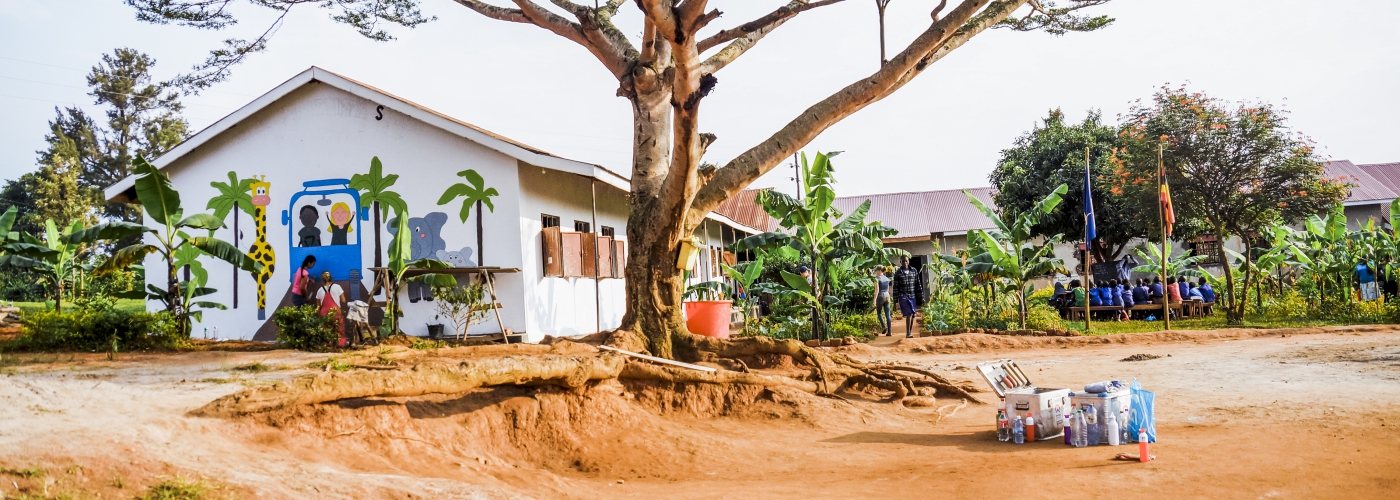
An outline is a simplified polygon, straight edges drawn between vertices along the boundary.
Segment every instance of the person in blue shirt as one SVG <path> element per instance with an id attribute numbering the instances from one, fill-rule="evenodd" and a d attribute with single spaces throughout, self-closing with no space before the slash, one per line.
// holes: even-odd
<path id="1" fill-rule="evenodd" d="M 1091 307 L 1103 306 L 1103 302 L 1100 288 L 1090 283 L 1089 286 L 1089 299 Z"/>
<path id="2" fill-rule="evenodd" d="M 1161 276 L 1154 278 L 1153 283 L 1149 289 L 1150 297 L 1152 303 L 1161 304 L 1165 297 Z"/>
<path id="3" fill-rule="evenodd" d="M 1121 296 L 1121 305 L 1125 308 L 1122 312 L 1122 319 L 1127 320 L 1131 319 L 1130 313 L 1129 309 L 1135 305 L 1136 303 L 1134 299 L 1134 290 L 1130 288 L 1132 283 L 1125 281 L 1118 285 L 1118 291 Z"/>
<path id="4" fill-rule="evenodd" d="M 1144 279 L 1139 279 L 1136 287 L 1133 288 L 1132 293 L 1133 301 L 1135 305 L 1144 305 L 1148 304 L 1150 295 L 1149 294 L 1149 290 Z"/>
<path id="5" fill-rule="evenodd" d="M 1204 297 L 1200 290 L 1199 286 L 1191 287 L 1187 297 L 1186 295 L 1186 300 L 1198 300 L 1204 303 Z M 1188 282 L 1188 286 L 1190 285 Z"/>
<path id="6" fill-rule="evenodd" d="M 1205 303 L 1212 303 L 1216 302 L 1216 295 L 1211 286 L 1204 277 L 1200 277 L 1198 283 L 1198 289 Z"/>
<path id="7" fill-rule="evenodd" d="M 1177 279 L 1177 285 L 1179 288 L 1180 295 L 1184 300 L 1189 296 L 1190 292 L 1190 286 L 1186 277 L 1184 276 L 1179 276 Z"/>
<path id="8" fill-rule="evenodd" d="M 1364 258 L 1359 258 L 1355 267 L 1354 273 L 1359 285 L 1361 301 L 1373 301 L 1379 298 L 1379 288 L 1376 282 L 1376 278 L 1371 266 Z"/>

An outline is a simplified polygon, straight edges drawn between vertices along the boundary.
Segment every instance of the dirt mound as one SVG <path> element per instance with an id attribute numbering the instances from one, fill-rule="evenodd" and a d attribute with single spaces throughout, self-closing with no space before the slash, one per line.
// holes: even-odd
<path id="1" fill-rule="evenodd" d="M 729 451 L 709 448 L 694 423 L 722 417 L 759 420 L 792 419 L 808 423 L 831 420 L 836 402 L 797 391 L 772 390 L 744 384 L 682 384 L 629 380 L 609 380 L 576 390 L 503 386 L 455 395 L 345 400 L 337 403 L 299 406 L 243 418 L 239 424 L 251 439 L 281 448 L 294 448 L 310 456 L 335 457 L 335 461 L 366 472 L 384 473 L 385 468 L 411 470 L 414 475 L 461 474 L 465 468 L 517 488 L 543 489 L 546 497 L 572 496 L 564 484 L 541 483 L 526 471 L 541 468 L 565 477 L 574 475 L 628 478 L 677 478 L 695 464 L 720 459 Z"/>
<path id="2" fill-rule="evenodd" d="M 889 349 L 911 353 L 972 353 L 1043 348 L 1064 346 L 1077 347 L 1100 345 L 1124 345 L 1160 342 L 1181 342 L 1242 339 L 1280 335 L 1299 335 L 1337 333 L 1356 333 L 1394 331 L 1398 325 L 1363 325 L 1351 326 L 1276 329 L 1235 328 L 1212 330 L 1183 330 L 1097 336 L 1063 337 L 1031 337 L 994 335 L 973 333 L 899 340 Z"/>
<path id="3" fill-rule="evenodd" d="M 1132 355 L 1119 360 L 1125 362 L 1131 362 L 1144 361 L 1162 358 L 1164 356 L 1152 354 L 1140 354 L 1142 353 Z"/>

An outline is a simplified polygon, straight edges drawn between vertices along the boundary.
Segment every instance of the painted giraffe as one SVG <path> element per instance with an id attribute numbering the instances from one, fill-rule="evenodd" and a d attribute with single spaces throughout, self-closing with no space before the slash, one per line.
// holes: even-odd
<path id="1" fill-rule="evenodd" d="M 265 180 L 265 176 L 257 176 L 250 187 L 252 194 L 251 200 L 254 207 L 254 220 L 256 231 L 256 237 L 248 253 L 249 257 L 263 265 L 262 270 L 250 273 L 257 284 L 257 298 L 258 320 L 266 320 L 266 283 L 273 274 L 275 265 L 275 253 L 272 246 L 268 243 L 266 229 L 266 214 L 267 208 L 271 201 L 269 194 L 270 184 Z"/>

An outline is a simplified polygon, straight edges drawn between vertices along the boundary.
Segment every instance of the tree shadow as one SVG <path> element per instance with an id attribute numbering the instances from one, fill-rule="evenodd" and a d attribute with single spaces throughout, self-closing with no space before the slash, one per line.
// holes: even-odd
<path id="1" fill-rule="evenodd" d="M 898 444 L 933 447 L 955 447 L 968 451 L 999 453 L 1027 451 L 1027 447 L 1037 447 L 1064 446 L 1063 441 L 1059 438 L 1018 445 L 998 441 L 995 429 L 983 431 L 941 434 L 931 433 L 859 432 L 853 433 L 819 441 L 825 443 L 858 444 Z"/>

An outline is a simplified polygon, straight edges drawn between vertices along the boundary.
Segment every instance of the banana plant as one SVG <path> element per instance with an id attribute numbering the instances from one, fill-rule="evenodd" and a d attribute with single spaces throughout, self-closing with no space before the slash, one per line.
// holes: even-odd
<path id="1" fill-rule="evenodd" d="M 812 258 L 813 278 L 809 281 L 794 273 L 782 271 L 781 276 L 790 294 L 802 297 L 819 315 L 827 303 L 825 298 L 830 291 L 829 277 L 838 266 L 872 261 L 887 262 L 909 253 L 903 250 L 883 247 L 882 238 L 897 234 L 897 230 L 876 222 L 865 222 L 871 203 L 868 199 L 846 216 L 832 206 L 836 197 L 834 189 L 834 169 L 829 159 L 839 153 L 817 153 L 810 163 L 805 153 L 801 157 L 801 176 L 806 195 L 800 200 L 773 190 L 760 191 L 757 200 L 767 213 L 776 219 L 785 231 L 766 232 L 742 239 L 734 244 L 734 250 L 790 248 Z M 819 321 L 812 321 L 813 338 L 824 338 L 824 329 Z"/>
<path id="2" fill-rule="evenodd" d="M 1181 255 L 1174 257 L 1169 257 L 1166 266 L 1166 272 L 1162 271 L 1162 253 L 1159 245 L 1149 244 L 1138 247 L 1134 250 L 1140 261 L 1147 263 L 1132 268 L 1131 272 L 1158 274 L 1164 279 L 1173 276 L 1201 277 L 1210 275 L 1206 272 L 1192 267 L 1212 257 L 1208 255 Z"/>
<path id="3" fill-rule="evenodd" d="M 1004 281 L 1005 287 L 1015 294 L 1018 302 L 1020 328 L 1025 328 L 1027 316 L 1027 283 L 1032 279 L 1057 272 L 1065 272 L 1063 260 L 1053 256 L 1053 244 L 1059 241 L 1062 235 L 1057 234 L 1038 244 L 1032 242 L 1032 229 L 1044 215 L 1051 213 L 1060 203 L 1068 185 L 1062 183 L 1036 205 L 1032 210 L 1019 214 L 1008 224 L 1001 215 L 983 203 L 968 191 L 962 191 L 970 202 L 997 226 L 995 231 L 974 230 L 970 234 L 970 239 L 974 238 L 980 241 L 982 251 L 972 255 L 965 267 L 968 273 L 975 275 L 984 274 Z"/>
<path id="4" fill-rule="evenodd" d="M 251 272 L 261 270 L 262 266 L 229 243 L 209 236 L 189 236 L 188 231 L 211 231 L 225 227 L 223 221 L 212 214 L 201 213 L 185 216 L 179 193 L 173 187 L 168 177 L 142 158 L 133 160 L 137 198 L 148 220 L 160 227 L 155 228 L 123 221 L 111 222 L 74 232 L 65 239 L 72 244 L 119 240 L 132 236 L 143 235 L 142 240 L 118 250 L 95 270 L 99 274 L 123 269 L 141 263 L 150 255 L 159 255 L 164 261 L 167 273 L 167 285 L 163 290 L 148 284 L 146 299 L 162 302 L 167 310 L 174 314 L 186 336 L 191 328 L 190 318 L 201 319 L 203 314 L 191 314 L 192 307 L 223 308 L 215 302 L 194 300 L 216 291 L 179 280 L 176 263 L 181 253 L 192 247 L 214 258 Z"/>
<path id="5" fill-rule="evenodd" d="M 740 302 L 745 319 L 746 329 L 751 319 L 750 314 L 757 300 L 757 294 L 754 288 L 763 270 L 764 258 L 759 255 L 755 260 L 736 264 L 736 266 L 731 266 L 722 263 L 721 266 L 724 270 L 741 288 L 743 292 Z"/>
<path id="6" fill-rule="evenodd" d="M 42 239 L 29 234 L 18 234 L 19 241 L 5 243 L 4 248 L 8 263 L 17 267 L 28 268 L 47 279 L 53 288 L 54 310 L 61 312 L 66 283 L 76 277 L 76 273 L 80 268 L 78 257 L 81 250 L 81 244 L 67 242 L 66 238 L 72 234 L 83 229 L 82 221 L 76 221 L 68 228 L 60 232 L 52 218 L 45 221 L 45 231 Z"/>

